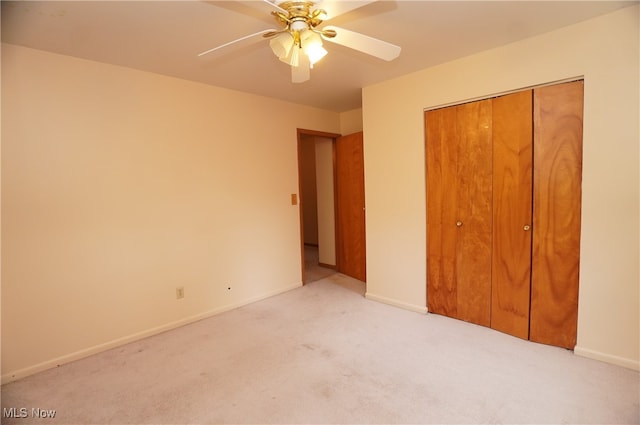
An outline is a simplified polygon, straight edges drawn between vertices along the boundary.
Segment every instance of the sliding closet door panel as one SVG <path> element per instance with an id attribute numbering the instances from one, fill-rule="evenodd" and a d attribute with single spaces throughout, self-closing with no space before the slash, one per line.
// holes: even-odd
<path id="1" fill-rule="evenodd" d="M 491 127 L 492 115 L 491 100 L 484 100 L 457 106 L 458 160 L 457 178 L 458 182 L 457 195 L 456 241 L 457 301 L 458 318 L 467 321 L 486 326 L 490 326 L 491 282 L 491 244 L 492 222 L 492 131 Z"/>
<path id="2" fill-rule="evenodd" d="M 576 343 L 578 296 L 581 204 L 582 144 L 583 114 L 583 82 L 579 81 L 540 88 L 534 90 L 534 198 L 533 241 L 530 340 L 573 349 Z"/>
<path id="3" fill-rule="evenodd" d="M 533 155 L 532 90 L 494 98 L 493 103 L 493 235 L 491 327 L 498 330 L 528 340 L 529 334 L 530 275 L 531 269 L 532 178 L 532 165 Z"/>
<path id="4" fill-rule="evenodd" d="M 456 245 L 457 229 L 455 225 L 457 206 L 456 189 L 458 153 L 457 143 L 456 108 L 452 107 L 425 112 L 426 137 L 427 237 L 427 303 L 429 311 L 451 317 L 457 317 L 457 295 L 455 266 L 456 262 Z"/>

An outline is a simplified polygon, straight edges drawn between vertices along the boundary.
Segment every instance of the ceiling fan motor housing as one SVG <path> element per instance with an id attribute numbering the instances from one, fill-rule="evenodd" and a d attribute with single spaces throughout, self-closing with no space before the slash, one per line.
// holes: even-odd
<path id="1" fill-rule="evenodd" d="M 321 9 L 313 9 L 315 3 L 311 1 L 285 1 L 277 2 L 276 0 L 276 5 L 287 12 L 287 14 L 279 11 L 272 12 L 278 21 L 285 25 L 288 30 L 299 32 L 308 29 L 312 29 L 321 24 L 326 17 L 326 12 Z"/>

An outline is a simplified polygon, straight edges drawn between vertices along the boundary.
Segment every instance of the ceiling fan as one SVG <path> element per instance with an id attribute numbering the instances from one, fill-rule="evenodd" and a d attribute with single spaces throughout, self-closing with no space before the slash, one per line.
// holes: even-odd
<path id="1" fill-rule="evenodd" d="M 310 68 L 328 53 L 321 42 L 325 40 L 389 61 L 399 56 L 401 48 L 393 44 L 352 31 L 334 26 L 326 26 L 320 27 L 324 22 L 337 16 L 376 1 L 376 0 L 343 1 L 333 0 L 262 0 L 272 9 L 271 14 L 282 27 L 278 29 L 267 29 L 237 39 L 200 53 L 198 56 L 202 57 L 218 50 L 241 43 L 251 43 L 259 41 L 261 37 L 270 39 L 270 46 L 274 54 L 282 61 L 290 65 L 292 72 L 292 82 L 301 83 L 310 79 Z"/>

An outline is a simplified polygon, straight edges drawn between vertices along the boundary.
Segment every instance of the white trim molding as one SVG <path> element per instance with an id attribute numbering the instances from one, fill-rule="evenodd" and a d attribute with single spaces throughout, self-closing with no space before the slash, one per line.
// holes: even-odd
<path id="1" fill-rule="evenodd" d="M 634 370 L 640 371 L 640 362 L 636 360 L 621 357 L 593 350 L 579 346 L 575 346 L 574 353 L 579 356 L 592 359 L 597 360 L 611 364 L 620 366 Z"/>
<path id="2" fill-rule="evenodd" d="M 366 298 L 374 301 L 379 302 L 397 307 L 422 314 L 426 314 L 428 309 L 424 306 L 421 306 L 400 301 L 382 296 L 366 292 L 365 297 Z"/>

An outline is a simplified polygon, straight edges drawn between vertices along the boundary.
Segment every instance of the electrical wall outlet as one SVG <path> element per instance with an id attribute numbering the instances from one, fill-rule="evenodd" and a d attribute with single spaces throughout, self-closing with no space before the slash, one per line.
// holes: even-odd
<path id="1" fill-rule="evenodd" d="M 180 287 L 176 288 L 176 299 L 180 299 L 184 298 L 184 287 Z"/>

